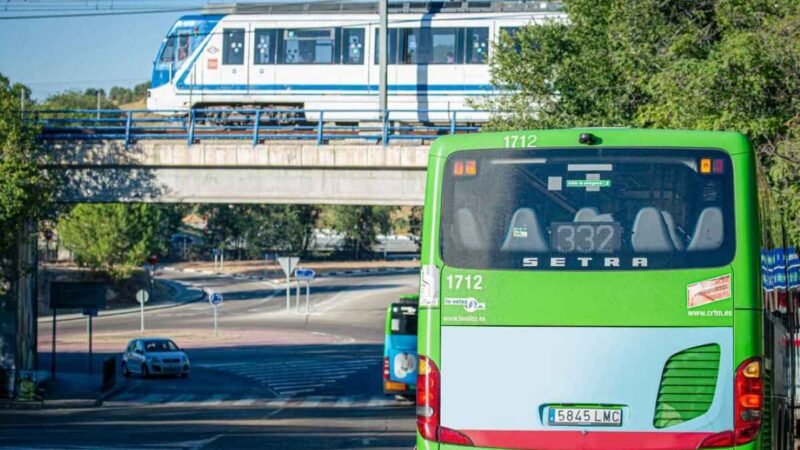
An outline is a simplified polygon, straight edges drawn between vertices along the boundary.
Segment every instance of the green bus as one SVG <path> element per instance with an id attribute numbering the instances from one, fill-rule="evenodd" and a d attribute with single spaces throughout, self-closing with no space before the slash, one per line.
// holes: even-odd
<path id="1" fill-rule="evenodd" d="M 739 133 L 598 128 L 488 133 L 438 138 L 430 148 L 424 215 L 418 340 L 417 449 L 446 449 L 464 447 L 517 449 L 674 450 L 705 448 L 793 449 L 796 302 L 787 300 L 784 228 L 772 203 L 751 144 Z"/>

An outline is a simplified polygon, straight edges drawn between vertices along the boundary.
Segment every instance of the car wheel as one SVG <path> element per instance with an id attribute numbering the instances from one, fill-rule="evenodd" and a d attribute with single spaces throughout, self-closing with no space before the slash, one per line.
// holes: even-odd
<path id="1" fill-rule="evenodd" d="M 124 377 L 129 378 L 131 375 L 131 373 L 128 368 L 126 362 L 123 362 L 122 365 L 122 372 Z"/>
<path id="2" fill-rule="evenodd" d="M 148 378 L 149 376 L 149 370 L 146 364 L 142 364 L 141 371 L 142 377 L 144 378 Z"/>

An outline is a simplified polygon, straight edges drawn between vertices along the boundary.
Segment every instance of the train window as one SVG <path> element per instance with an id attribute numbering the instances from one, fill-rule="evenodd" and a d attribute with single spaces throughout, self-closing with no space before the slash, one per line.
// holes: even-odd
<path id="1" fill-rule="evenodd" d="M 342 29 L 342 36 L 343 41 L 342 48 L 342 56 L 341 60 L 343 64 L 349 64 L 360 65 L 364 63 L 364 38 L 365 34 L 364 29 L 358 28 L 360 29 Z"/>
<path id="2" fill-rule="evenodd" d="M 162 63 L 172 63 L 174 56 L 175 40 L 175 36 L 167 38 L 165 43 L 161 54 L 159 60 Z"/>
<path id="3" fill-rule="evenodd" d="M 484 27 L 485 28 L 467 28 L 466 33 L 466 64 L 485 64 L 487 59 L 488 51 L 488 39 L 489 29 Z"/>
<path id="4" fill-rule="evenodd" d="M 283 54 L 281 56 L 281 63 L 290 64 L 331 64 L 335 62 L 335 29 L 318 29 L 314 30 L 310 29 L 286 30 L 284 32 Z"/>
<path id="5" fill-rule="evenodd" d="M 223 65 L 242 65 L 244 62 L 244 47 L 245 29 L 223 29 Z"/>
<path id="6" fill-rule="evenodd" d="M 276 29 L 256 29 L 254 36 L 254 65 L 274 64 L 275 60 Z"/>
<path id="7" fill-rule="evenodd" d="M 398 64 L 397 55 L 398 29 L 394 28 L 395 29 L 390 28 L 387 33 L 388 39 L 388 64 Z M 374 61 L 375 65 L 379 64 L 379 47 L 378 43 L 379 37 L 379 29 L 376 28 L 375 33 L 374 46 L 375 50 Z"/>
<path id="8" fill-rule="evenodd" d="M 187 33 L 180 33 L 177 38 L 176 59 L 178 65 L 180 66 L 189 56 L 191 52 L 191 36 Z"/>
<path id="9" fill-rule="evenodd" d="M 457 30 L 454 28 L 440 28 L 442 29 L 431 28 L 432 42 L 432 58 L 430 62 L 434 64 L 454 64 L 459 61 L 456 60 L 456 40 Z"/>
<path id="10" fill-rule="evenodd" d="M 401 61 L 405 64 L 455 64 L 459 62 L 457 47 L 458 28 L 427 28 L 415 29 L 407 28 L 401 30 L 400 44 L 403 57 Z"/>
<path id="11" fill-rule="evenodd" d="M 400 30 L 401 35 L 400 40 L 402 59 L 402 64 L 424 64 L 428 62 L 430 55 L 430 45 L 423 45 L 422 33 L 422 29 L 414 29 L 406 28 Z"/>

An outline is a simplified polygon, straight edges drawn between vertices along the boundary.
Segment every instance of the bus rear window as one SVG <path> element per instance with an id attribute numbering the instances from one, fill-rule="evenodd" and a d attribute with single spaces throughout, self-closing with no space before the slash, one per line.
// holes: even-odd
<path id="1" fill-rule="evenodd" d="M 417 309 L 417 305 L 408 305 L 400 303 L 402 304 L 392 304 L 391 308 L 390 327 L 391 334 L 402 335 L 416 335 L 418 322 Z"/>
<path id="2" fill-rule="evenodd" d="M 634 270 L 709 267 L 727 265 L 734 256 L 733 193 L 731 160 L 724 152 L 714 150 L 646 149 L 566 149 L 562 150 L 498 150 L 457 152 L 450 156 L 445 166 L 440 246 L 444 264 L 458 268 L 548 270 Z"/>

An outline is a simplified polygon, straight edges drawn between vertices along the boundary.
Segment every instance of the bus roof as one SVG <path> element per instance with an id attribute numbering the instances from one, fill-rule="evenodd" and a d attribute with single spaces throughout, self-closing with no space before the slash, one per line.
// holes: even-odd
<path id="1" fill-rule="evenodd" d="M 608 147 L 677 148 L 719 149 L 730 154 L 753 153 L 752 146 L 744 135 L 738 132 L 671 130 L 623 128 L 576 128 L 553 130 L 530 130 L 495 132 L 456 135 L 440 137 L 431 146 L 431 156 L 446 158 L 450 153 L 461 150 L 516 148 L 559 148 Z M 592 134 L 593 144 L 580 143 L 579 139 L 582 134 Z"/>

